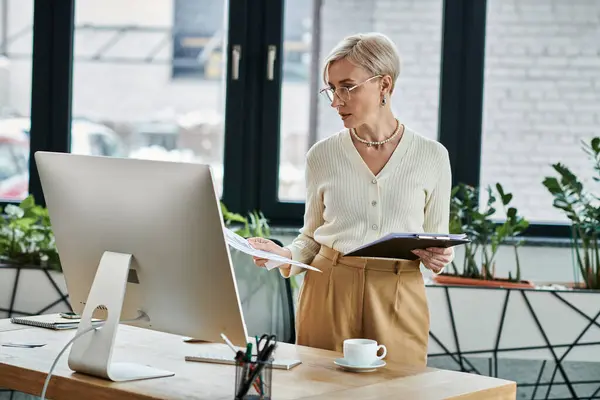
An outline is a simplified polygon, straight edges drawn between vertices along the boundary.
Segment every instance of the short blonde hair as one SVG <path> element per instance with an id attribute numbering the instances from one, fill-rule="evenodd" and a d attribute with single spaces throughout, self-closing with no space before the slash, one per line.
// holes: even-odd
<path id="1" fill-rule="evenodd" d="M 377 75 L 389 75 L 392 79 L 392 85 L 389 92 L 393 92 L 396 81 L 400 73 L 400 58 L 395 45 L 392 40 L 384 34 L 374 32 L 372 33 L 359 33 L 346 37 L 335 46 L 327 57 L 325 61 L 323 72 L 323 77 L 325 84 L 328 84 L 328 71 L 330 64 L 337 60 L 346 59 L 354 65 L 364 69 L 374 76 Z"/>

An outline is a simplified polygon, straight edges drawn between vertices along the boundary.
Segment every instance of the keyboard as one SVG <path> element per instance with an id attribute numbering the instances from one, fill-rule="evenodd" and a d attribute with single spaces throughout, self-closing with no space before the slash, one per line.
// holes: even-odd
<path id="1" fill-rule="evenodd" d="M 221 353 L 215 352 L 203 352 L 197 355 L 189 356 L 185 356 L 185 361 L 203 362 L 221 364 L 232 365 L 236 365 L 235 359 L 229 354 L 226 355 Z M 301 364 L 301 360 L 295 359 L 283 359 L 277 358 L 273 360 L 272 367 L 274 369 L 290 370 L 296 366 Z"/>

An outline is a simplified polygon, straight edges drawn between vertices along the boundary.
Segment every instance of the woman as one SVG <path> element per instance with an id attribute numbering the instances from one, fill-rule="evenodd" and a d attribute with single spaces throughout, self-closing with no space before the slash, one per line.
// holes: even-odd
<path id="1" fill-rule="evenodd" d="M 390 98 L 399 74 L 400 60 L 394 45 L 384 34 L 373 33 L 350 36 L 341 41 L 328 56 L 323 73 L 326 88 L 321 91 L 326 94 L 343 122 L 345 129 L 315 144 L 308 152 L 306 162 L 306 207 L 303 226 L 298 237 L 288 246 L 283 248 L 268 240 L 257 238 L 249 239 L 254 247 L 312 265 L 323 272 L 306 271 L 297 312 L 297 344 L 340 351 L 346 338 L 369 338 L 387 346 L 387 359 L 418 366 L 426 366 L 429 325 L 429 313 L 420 263 L 437 274 L 453 259 L 453 250 L 438 248 L 415 251 L 420 260 L 387 260 L 340 256 L 354 248 L 377 239 L 391 232 L 425 232 L 448 233 L 451 174 L 448 153 L 440 143 L 421 136 L 398 121 L 390 108 Z M 300 273 L 302 269 L 289 265 L 280 271 L 285 278 Z M 265 265 L 266 259 L 254 258 L 259 267 Z"/>

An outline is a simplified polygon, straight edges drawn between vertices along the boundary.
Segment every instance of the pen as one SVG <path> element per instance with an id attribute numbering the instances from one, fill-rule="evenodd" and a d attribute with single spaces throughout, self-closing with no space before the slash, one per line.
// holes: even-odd
<path id="1" fill-rule="evenodd" d="M 221 336 L 226 343 L 236 355 L 234 360 L 241 361 L 243 360 L 245 356 L 243 352 L 241 350 L 237 350 L 235 347 L 227 337 L 225 334 L 221 333 Z"/>
<path id="2" fill-rule="evenodd" d="M 246 356 L 246 361 L 249 362 L 251 361 L 252 353 L 252 343 L 247 343 L 246 353 L 245 358 Z"/>
<path id="3" fill-rule="evenodd" d="M 220 335 L 225 342 L 231 349 L 234 353 L 237 353 L 237 349 L 235 347 L 227 337 L 224 333 L 221 333 Z"/>
<path id="4" fill-rule="evenodd" d="M 264 390 L 263 385 L 262 379 L 262 375 L 259 375 L 258 378 L 259 383 L 260 387 L 260 391 L 259 392 L 262 397 L 262 395 Z M 259 360 L 260 350 L 258 346 L 259 340 L 258 336 L 256 336 L 255 339 L 256 339 L 257 349 L 257 362 L 261 361 Z"/>

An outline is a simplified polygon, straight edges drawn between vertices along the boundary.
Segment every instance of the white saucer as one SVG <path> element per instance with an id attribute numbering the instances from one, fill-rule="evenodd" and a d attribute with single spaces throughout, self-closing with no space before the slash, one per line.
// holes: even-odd
<path id="1" fill-rule="evenodd" d="M 338 366 L 345 370 L 355 372 L 371 372 L 375 370 L 385 366 L 386 362 L 382 360 L 376 360 L 373 364 L 369 365 L 352 365 L 347 362 L 344 358 L 338 358 L 333 362 Z"/>

